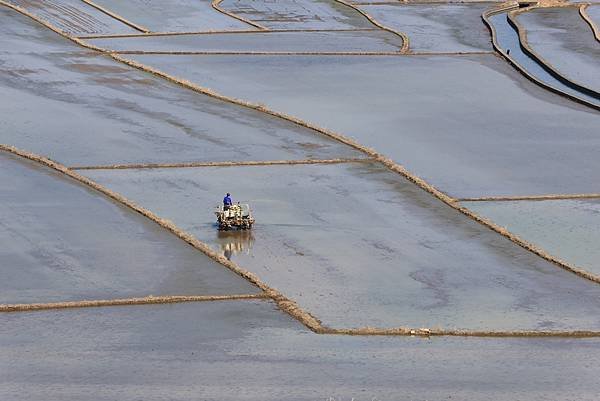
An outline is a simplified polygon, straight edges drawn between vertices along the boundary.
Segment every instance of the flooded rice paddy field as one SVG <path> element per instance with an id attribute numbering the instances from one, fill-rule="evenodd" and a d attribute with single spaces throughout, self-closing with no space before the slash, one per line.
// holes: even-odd
<path id="1" fill-rule="evenodd" d="M 600 388 L 596 379 L 600 345 L 597 339 L 557 339 L 433 338 L 346 336 L 317 336 L 277 310 L 271 303 L 264 301 L 221 301 L 206 303 L 150 306 L 99 308 L 0 315 L 0 368 L 4 372 L 0 388 L 6 399 L 55 400 L 155 400 L 300 400 L 342 399 L 369 400 L 425 399 L 432 400 L 454 399 L 511 401 L 533 399 L 595 400 Z"/>
<path id="2" fill-rule="evenodd" d="M 600 252 L 597 241 L 600 236 L 600 201 L 596 199 L 562 199 L 564 200 L 531 201 L 465 202 L 465 206 L 509 229 L 511 231 L 552 252 L 561 259 L 570 261 L 594 274 L 600 275 Z"/>
<path id="3" fill-rule="evenodd" d="M 527 54 L 521 45 L 519 34 L 517 29 L 514 24 L 509 23 L 508 17 L 508 13 L 513 11 L 505 11 L 489 15 L 487 20 L 495 34 L 496 44 L 505 57 L 513 63 L 524 73 L 539 81 L 550 89 L 562 92 L 575 99 L 579 99 L 586 103 L 600 107 L 600 100 L 591 94 L 583 92 L 561 80 L 559 76 L 552 74 L 545 66 L 538 62 L 531 56 Z M 510 10 L 516 10 L 516 7 Z"/>
<path id="4" fill-rule="evenodd" d="M 600 28 L 600 5 L 591 5 L 586 8 L 586 12 L 589 16 L 595 25 L 596 27 Z"/>
<path id="5" fill-rule="evenodd" d="M 561 75 L 574 82 L 598 93 L 600 98 L 600 42 L 596 40 L 590 27 L 581 16 L 577 6 L 567 7 L 547 8 L 535 9 L 519 14 L 515 18 L 521 26 L 521 35 L 525 34 L 527 43 L 533 52 Z"/>
<path id="6" fill-rule="evenodd" d="M 373 24 L 356 10 L 335 0 L 289 0 L 267 1 L 239 0 L 224 0 L 219 4 L 223 9 L 270 29 L 353 29 L 376 28 Z"/>
<path id="7" fill-rule="evenodd" d="M 395 160 L 451 196 L 460 197 L 561 193 L 600 192 L 600 183 L 597 178 L 600 160 L 597 156 L 600 146 L 600 116 L 597 112 L 544 90 L 529 82 L 502 60 L 494 55 L 444 56 L 220 56 L 130 55 L 135 60 L 232 96 L 257 102 L 351 137 Z"/>
<path id="8" fill-rule="evenodd" d="M 600 278 L 597 224 L 600 114 L 595 110 L 531 82 L 498 54 L 460 54 L 491 51 L 491 38 L 479 16 L 496 3 L 356 2 L 354 7 L 335 0 L 134 0 L 128 1 L 10 0 L 31 14 L 28 18 L 0 1 L 0 162 L 0 290 L 0 400 L 94 400 L 347 400 L 593 400 L 597 399 L 600 320 L 600 285 L 546 260 L 457 210 L 461 206 L 541 249 L 546 254 Z M 531 45 L 565 59 L 584 57 L 584 26 L 575 13 L 553 25 L 546 7 L 529 23 Z M 585 94 L 561 82 L 520 49 L 518 33 L 503 13 L 491 17 L 500 47 L 519 60 L 522 69 L 560 91 L 587 99 Z M 213 210 L 226 192 L 252 206 L 257 222 L 250 231 L 218 231 Z M 443 202 L 375 159 L 373 152 L 389 157 L 453 198 Z M 171 304 L 87 307 L 108 300 L 132 303 L 170 295 L 204 297 L 205 301 Z M 72 41 L 78 35 L 94 46 L 130 54 L 123 56 L 142 64 L 137 68 Z M 8 145 L 57 161 L 56 170 L 11 154 Z M 84 183 L 66 176 L 81 173 L 116 193 L 113 200 Z M 356 140 L 353 147 L 305 126 L 313 124 Z M 194 85 L 213 89 L 227 100 L 189 89 Z M 231 166 L 189 167 L 189 163 L 222 162 Z M 148 209 L 157 216 L 136 213 L 129 201 Z M 348 52 L 385 52 L 389 55 L 330 55 Z M 232 272 L 237 267 L 266 291 Z M 139 54 L 144 53 L 225 53 L 218 55 Z M 297 53 L 288 55 L 242 55 L 259 52 Z M 276 118 L 269 109 L 290 115 Z M 530 200 L 560 194 L 554 200 Z M 591 50 L 591 28 L 585 40 Z"/>
<path id="9" fill-rule="evenodd" d="M 397 31 L 403 32 L 409 36 L 411 50 L 417 52 L 461 52 L 488 51 L 493 50 L 488 29 L 484 24 L 481 18 L 482 13 L 494 6 L 494 3 L 461 4 L 408 4 L 395 2 L 397 3 L 370 5 L 363 5 L 359 7 L 384 25 Z"/>
<path id="10" fill-rule="evenodd" d="M 19 38 L 8 43 L 10 50 L 2 55 L 0 86 L 8 101 L 0 103 L 3 129 L 0 133 L 0 141 L 47 156 L 68 165 L 95 165 L 137 163 L 302 159 L 359 156 L 353 150 L 304 128 L 266 114 L 196 93 L 98 54 L 85 51 L 52 32 L 46 31 L 13 12 L 3 9 L 0 18 L 7 24 L 0 24 L 0 31 L 8 35 L 17 30 Z"/>
<path id="11" fill-rule="evenodd" d="M 25 9 L 34 15 L 39 17 L 49 22 L 61 30 L 74 35 L 108 34 L 128 34 L 137 33 L 138 31 L 124 23 L 109 16 L 80 0 L 7 0 L 7 2 Z"/>
<path id="12" fill-rule="evenodd" d="M 141 25 L 154 32 L 181 32 L 213 30 L 217 31 L 226 30 L 256 30 L 257 28 L 249 24 L 226 15 L 213 8 L 210 0 L 129 0 L 125 1 L 119 0 L 94 0 L 94 3 L 109 9 L 133 22 Z"/>
<path id="13" fill-rule="evenodd" d="M 384 168 L 370 163 L 351 163 L 325 166 L 274 166 L 99 171 L 85 171 L 85 175 L 173 222 L 223 253 L 293 299 L 329 326 L 337 328 L 354 327 L 436 327 L 478 330 L 524 330 L 543 329 L 566 330 L 577 328 L 596 329 L 600 327 L 600 286 L 587 282 L 529 253 L 443 204 L 412 184 Z M 237 188 L 233 195 L 251 204 L 260 220 L 252 231 L 251 237 L 225 237 L 214 230 L 214 216 L 209 208 L 197 208 L 198 204 L 211 205 L 215 195 L 227 192 L 230 188 Z M 556 290 L 562 294 L 559 300 L 555 296 Z"/>
<path id="14" fill-rule="evenodd" d="M 30 303 L 122 298 L 156 295 L 211 295 L 257 293 L 258 289 L 147 219 L 105 198 L 58 173 L 28 161 L 24 161 L 4 152 L 0 152 L 0 178 L 5 187 L 0 193 L 0 239 L 3 245 L 0 255 L 3 267 L 0 271 L 0 303 Z"/>
<path id="15" fill-rule="evenodd" d="M 282 32 L 228 33 L 192 35 L 157 36 L 144 36 L 121 38 L 104 38 L 87 40 L 91 44 L 104 48 L 118 51 L 169 52 L 319 52 L 399 52 L 403 44 L 401 37 L 385 30 L 367 30 L 343 31 L 320 31 L 304 32 L 292 31 Z"/>

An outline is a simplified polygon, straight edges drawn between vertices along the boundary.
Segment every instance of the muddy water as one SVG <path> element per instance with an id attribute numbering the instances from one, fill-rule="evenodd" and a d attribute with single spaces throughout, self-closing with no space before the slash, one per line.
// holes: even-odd
<path id="1" fill-rule="evenodd" d="M 517 16 L 516 20 L 522 24 L 527 35 L 527 40 L 534 52 L 544 59 L 562 75 L 583 86 L 599 93 L 598 97 L 600 100 L 600 45 L 589 26 L 580 15 L 578 7 L 552 8 L 534 9 Z"/>
<path id="2" fill-rule="evenodd" d="M 44 20 L 49 22 L 63 31 L 76 35 L 95 34 L 112 34 L 137 33 L 140 32 L 79 0 L 8 0 L 6 2 L 22 7 L 36 16 Z"/>
<path id="3" fill-rule="evenodd" d="M 529 253 L 436 200 L 412 184 L 376 165 L 360 164 L 252 167 L 109 171 L 86 171 L 87 175 L 182 227 L 293 299 L 328 325 L 336 327 L 378 326 L 383 327 L 407 326 L 482 329 L 578 329 L 600 327 L 600 286 L 579 278 Z M 249 235 L 227 236 L 218 233 L 212 209 L 228 190 L 236 200 L 248 201 L 255 210 L 257 225 Z"/>
<path id="4" fill-rule="evenodd" d="M 493 55 L 447 56 L 371 56 L 365 57 L 301 56 L 160 56 L 130 56 L 139 61 L 230 95 L 263 103 L 272 108 L 350 136 L 392 158 L 446 192 L 459 197 L 561 193 L 579 193 L 600 192 L 600 184 L 596 178 L 600 163 L 599 113 L 549 92 L 530 82 L 501 59 Z"/>
<path id="5" fill-rule="evenodd" d="M 486 3 L 466 5 L 462 4 L 437 4 L 433 5 L 423 4 L 396 4 L 364 6 L 360 7 L 382 24 L 388 27 L 404 33 L 409 37 L 411 51 L 457 52 L 492 51 L 490 35 L 481 18 L 482 13 L 492 7 L 493 3 Z"/>
<path id="6" fill-rule="evenodd" d="M 0 191 L 0 241 L 3 245 L 0 254 L 3 266 L 0 272 L 0 303 L 26 303 L 92 299 L 105 299 L 152 295 L 254 293 L 259 290 L 179 239 L 143 217 L 115 204 L 48 169 L 0 152 L 0 182 L 4 183 Z"/>
<path id="7" fill-rule="evenodd" d="M 491 219 L 515 233 L 547 250 L 554 255 L 594 274 L 600 275 L 600 251 L 597 246 L 600 241 L 600 200 L 556 200 L 550 201 L 483 202 L 466 202 L 465 206 Z"/>
<path id="8" fill-rule="evenodd" d="M 0 25 L 1 40 L 0 90 L 7 101 L 0 101 L 1 124 L 0 141 L 47 156 L 68 165 L 88 165 L 143 162 L 148 163 L 206 161 L 269 160 L 342 157 L 357 154 L 346 147 L 311 131 L 265 114 L 214 99 L 188 90 L 94 53 L 87 52 L 12 11 L 1 9 L 0 14 Z"/>
<path id="9" fill-rule="evenodd" d="M 559 400 L 595 400 L 600 389 L 597 378 L 600 342 L 596 339 L 538 339 L 452 338 L 366 337 L 315 335 L 300 327 L 268 302 L 232 301 L 161 306 L 117 307 L 0 315 L 0 369 L 4 372 L 0 390 L 5 399 L 33 400 L 166 400 L 318 400 L 439 400 L 453 398 L 467 401 L 548 399 Z"/>
<path id="10" fill-rule="evenodd" d="M 271 29 L 334 29 L 377 28 L 357 11 L 334 0 L 289 0 L 267 1 L 235 0 L 224 0 L 221 4 L 222 8 Z"/>
<path id="11" fill-rule="evenodd" d="M 213 30 L 256 30 L 254 26 L 223 14 L 212 8 L 210 0 L 129 0 L 125 1 L 119 0 L 94 0 L 94 2 L 118 14 L 155 32 L 179 32 Z"/>
<path id="12" fill-rule="evenodd" d="M 160 52 L 177 51 L 218 52 L 398 52 L 402 47 L 402 40 L 399 36 L 383 30 L 364 30 L 360 31 L 312 32 L 264 32 L 237 34 L 216 34 L 137 37 L 106 39 L 93 39 L 88 41 L 94 45 L 120 51 L 124 50 L 135 51 L 156 51 Z"/>
<path id="13" fill-rule="evenodd" d="M 510 58 L 520 65 L 526 72 L 550 87 L 556 89 L 592 104 L 600 105 L 597 99 L 579 91 L 567 85 L 552 75 L 537 62 L 526 54 L 521 48 L 518 33 L 514 27 L 508 22 L 506 13 L 501 13 L 490 16 L 489 19 L 495 30 L 498 44 L 505 53 L 510 49 Z"/>

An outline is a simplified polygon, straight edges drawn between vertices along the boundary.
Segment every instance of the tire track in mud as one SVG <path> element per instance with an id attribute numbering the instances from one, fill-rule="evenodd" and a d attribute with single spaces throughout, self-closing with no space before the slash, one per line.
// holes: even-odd
<path id="1" fill-rule="evenodd" d="M 119 194 L 105 188 L 91 180 L 62 165 L 44 157 L 20 150 L 10 145 L 0 145 L 0 149 L 48 166 L 88 186 L 147 217 L 176 235 L 213 259 L 261 288 L 270 299 L 274 300 L 280 309 L 296 319 L 317 334 L 372 335 L 462 336 L 497 336 L 501 337 L 514 336 L 524 337 L 543 336 L 600 336 L 600 332 L 590 331 L 488 331 L 402 328 L 384 329 L 367 327 L 352 329 L 335 329 L 324 327 L 318 319 L 302 309 L 293 301 L 261 281 L 254 273 L 247 271 L 214 251 L 210 247 L 179 228 L 172 223 L 137 205 Z M 287 114 L 271 110 L 263 105 L 225 96 L 206 88 L 200 87 L 192 83 L 169 75 L 163 72 L 90 45 L 66 33 L 22 9 L 0 0 L 0 4 L 13 9 L 31 18 L 57 33 L 84 47 L 99 51 L 122 63 L 163 78 L 199 93 L 266 113 L 281 118 L 312 130 L 359 150 L 391 170 L 401 175 L 441 201 L 464 215 L 507 238 L 514 243 L 552 263 L 581 277 L 599 283 L 600 278 L 550 255 L 491 221 L 458 204 L 457 200 L 440 191 L 402 166 L 372 149 L 364 146 L 345 136 L 320 127 Z"/>

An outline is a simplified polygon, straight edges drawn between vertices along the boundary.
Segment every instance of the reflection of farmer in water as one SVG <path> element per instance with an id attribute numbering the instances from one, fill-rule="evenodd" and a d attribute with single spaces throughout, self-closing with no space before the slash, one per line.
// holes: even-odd
<path id="1" fill-rule="evenodd" d="M 232 205 L 232 200 L 230 196 L 230 193 L 227 193 L 223 200 L 224 210 L 228 210 Z"/>

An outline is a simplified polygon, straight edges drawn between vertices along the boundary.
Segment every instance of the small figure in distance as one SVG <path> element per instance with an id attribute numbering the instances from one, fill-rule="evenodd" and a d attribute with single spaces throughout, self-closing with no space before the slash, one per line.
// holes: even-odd
<path id="1" fill-rule="evenodd" d="M 510 55 L 510 49 L 507 49 L 507 55 Z"/>
<path id="2" fill-rule="evenodd" d="M 231 198 L 230 193 L 227 193 L 223 200 L 224 210 L 229 210 L 233 203 Z"/>

